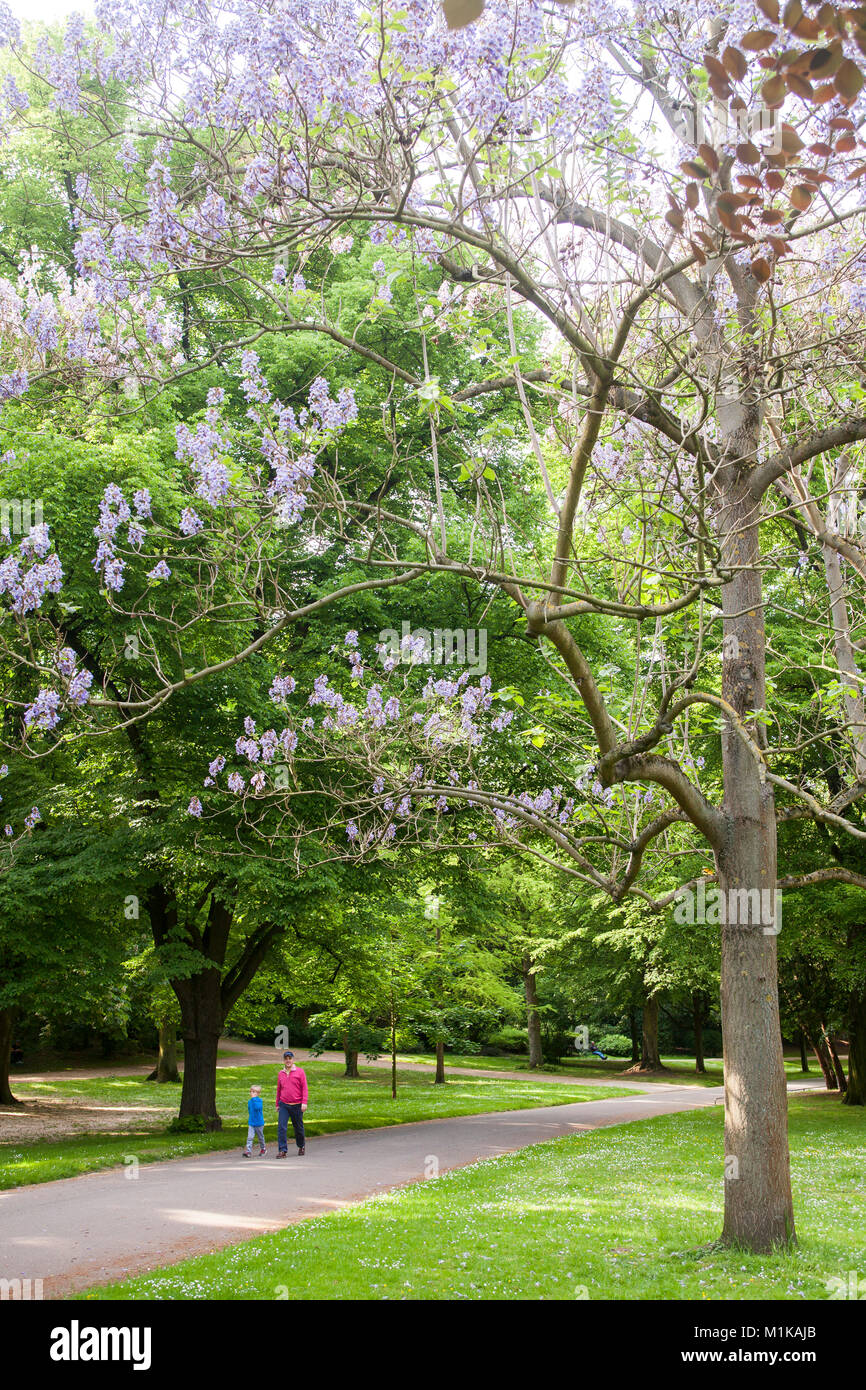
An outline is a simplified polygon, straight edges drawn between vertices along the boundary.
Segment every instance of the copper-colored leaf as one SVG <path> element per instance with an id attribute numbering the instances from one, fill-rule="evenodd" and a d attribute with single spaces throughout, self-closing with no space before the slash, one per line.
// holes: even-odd
<path id="1" fill-rule="evenodd" d="M 736 234 L 740 232 L 741 228 L 739 219 L 733 214 L 720 210 L 718 215 L 723 226 L 729 231 Z"/>
<path id="2" fill-rule="evenodd" d="M 825 104 L 830 101 L 835 100 L 836 93 L 835 88 L 832 82 L 828 82 L 816 88 L 813 95 L 812 104 L 817 105 Z"/>
<path id="3" fill-rule="evenodd" d="M 866 175 L 866 163 L 857 166 L 853 171 L 851 171 L 848 176 L 849 180 L 856 180 Z"/>
<path id="4" fill-rule="evenodd" d="M 776 75 L 763 83 L 761 90 L 762 98 L 769 107 L 776 107 L 783 104 L 787 91 L 787 86 L 784 76 Z"/>
<path id="5" fill-rule="evenodd" d="M 707 257 L 705 253 L 695 240 L 690 240 L 689 244 L 699 264 L 702 266 L 707 263 Z"/>
<path id="6" fill-rule="evenodd" d="M 665 220 L 675 231 L 681 231 L 684 225 L 684 219 L 681 213 L 672 211 L 665 213 Z"/>
<path id="7" fill-rule="evenodd" d="M 771 190 L 776 191 L 780 190 L 785 182 L 785 178 L 784 174 L 774 171 L 769 171 L 765 176 L 765 180 L 766 184 Z"/>
<path id="8" fill-rule="evenodd" d="M 848 117 L 842 116 L 837 116 L 830 119 L 829 123 L 829 128 L 833 130 L 838 130 L 853 131 L 855 128 L 853 121 Z"/>
<path id="9" fill-rule="evenodd" d="M 761 215 L 761 221 L 766 225 L 777 225 L 784 220 L 784 215 L 779 209 L 766 209 Z"/>
<path id="10" fill-rule="evenodd" d="M 718 172 L 720 165 L 719 157 L 714 147 L 706 143 L 701 143 L 698 147 L 698 152 L 705 165 L 713 172 Z"/>
<path id="11" fill-rule="evenodd" d="M 710 75 L 715 77 L 724 82 L 727 81 L 727 72 L 721 61 L 711 53 L 705 53 L 703 59 L 704 66 Z"/>
<path id="12" fill-rule="evenodd" d="M 679 168 L 685 173 L 691 177 L 703 181 L 709 178 L 709 170 L 702 164 L 696 161 L 685 161 L 680 164 Z"/>
<path id="13" fill-rule="evenodd" d="M 758 9 L 774 24 L 778 24 L 780 16 L 780 12 L 778 0 L 756 0 Z"/>
<path id="14" fill-rule="evenodd" d="M 843 133 L 837 138 L 835 147 L 837 153 L 848 153 L 855 149 L 857 142 L 855 136 L 850 133 Z"/>
<path id="15" fill-rule="evenodd" d="M 851 105 L 856 99 L 866 81 L 866 77 L 852 59 L 844 59 L 834 77 L 834 85 L 839 96 L 847 105 Z"/>
<path id="16" fill-rule="evenodd" d="M 833 150 L 831 145 L 822 141 L 815 141 L 808 147 L 811 153 L 823 158 L 827 158 L 832 154 Z"/>
<path id="17" fill-rule="evenodd" d="M 728 213 L 734 213 L 747 204 L 749 200 L 746 195 L 729 192 L 725 192 L 720 194 L 716 202 L 716 207 L 721 211 Z"/>
<path id="18" fill-rule="evenodd" d="M 708 80 L 708 85 L 711 91 L 720 101 L 724 102 L 728 101 L 732 93 L 732 89 L 727 78 L 723 81 L 714 76 L 710 76 Z"/>
<path id="19" fill-rule="evenodd" d="M 791 252 L 791 247 L 789 243 L 780 237 L 768 236 L 767 241 L 773 249 L 777 259 Z"/>
<path id="20" fill-rule="evenodd" d="M 736 80 L 742 80 L 748 72 L 748 63 L 743 53 L 735 47 L 729 46 L 723 51 L 722 62 L 727 73 Z"/>
<path id="21" fill-rule="evenodd" d="M 809 69 L 811 75 L 815 80 L 822 81 L 831 76 L 838 70 L 844 56 L 841 43 L 832 46 L 818 49 L 811 54 Z"/>
<path id="22" fill-rule="evenodd" d="M 794 30 L 803 17 L 804 13 L 802 5 L 799 0 L 788 0 L 783 13 L 782 21 L 787 29 Z"/>
<path id="23" fill-rule="evenodd" d="M 787 75 L 787 82 L 789 90 L 806 101 L 811 101 L 814 93 L 811 83 L 801 76 L 795 73 L 789 71 Z"/>
<path id="24" fill-rule="evenodd" d="M 807 185 L 803 184 L 797 184 L 789 191 L 789 197 L 792 204 L 797 210 L 803 212 L 807 211 L 814 197 L 814 190 Z"/>
<path id="25" fill-rule="evenodd" d="M 769 262 L 763 257 L 756 257 L 751 263 L 751 272 L 753 276 L 760 284 L 764 284 L 770 279 L 772 272 Z"/>
<path id="26" fill-rule="evenodd" d="M 761 178 L 754 175 L 744 175 L 740 174 L 736 176 L 737 182 L 743 185 L 743 187 L 756 192 L 762 190 L 763 186 Z"/>
<path id="27" fill-rule="evenodd" d="M 442 0 L 442 6 L 449 29 L 455 30 L 463 28 L 481 16 L 484 9 L 484 0 Z"/>
<path id="28" fill-rule="evenodd" d="M 781 125 L 781 141 L 782 151 L 786 154 L 790 155 L 799 153 L 804 147 L 804 143 L 795 129 L 789 123 L 783 122 Z"/>
<path id="29" fill-rule="evenodd" d="M 686 201 L 688 206 L 691 210 L 695 210 L 698 206 L 699 202 L 699 191 L 698 184 L 694 182 L 690 182 L 686 187 Z"/>
<path id="30" fill-rule="evenodd" d="M 772 46 L 777 37 L 775 31 L 764 29 L 748 31 L 740 41 L 742 47 L 749 51 L 762 51 Z"/>
<path id="31" fill-rule="evenodd" d="M 755 165 L 759 163 L 761 156 L 758 148 L 752 141 L 746 141 L 736 146 L 736 153 L 739 160 L 743 163 L 749 165 Z"/>

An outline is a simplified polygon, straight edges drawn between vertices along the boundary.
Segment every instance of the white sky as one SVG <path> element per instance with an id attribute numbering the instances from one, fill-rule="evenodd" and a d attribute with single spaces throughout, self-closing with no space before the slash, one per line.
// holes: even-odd
<path id="1" fill-rule="evenodd" d="M 92 0 L 9 0 L 11 12 L 22 22 L 31 21 L 56 22 L 76 11 L 86 16 L 92 14 Z"/>

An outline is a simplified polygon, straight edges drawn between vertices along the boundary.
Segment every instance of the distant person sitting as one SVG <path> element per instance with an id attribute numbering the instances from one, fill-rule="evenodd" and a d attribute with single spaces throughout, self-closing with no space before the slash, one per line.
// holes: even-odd
<path id="1" fill-rule="evenodd" d="M 283 1067 L 278 1076 L 276 1099 L 276 1107 L 278 1114 L 278 1158 L 285 1158 L 287 1154 L 287 1128 L 290 1119 L 299 1156 L 305 1155 L 305 1135 L 303 1115 L 307 1108 L 308 1093 L 307 1080 L 304 1070 L 295 1064 L 293 1051 L 286 1051 L 283 1055 Z"/>
<path id="2" fill-rule="evenodd" d="M 21 1065 L 24 1060 L 23 1051 L 18 1043 L 12 1042 L 11 1049 L 10 1060 L 13 1065 Z"/>
<path id="3" fill-rule="evenodd" d="M 243 1153 L 248 1159 L 251 1155 L 253 1140 L 257 1137 L 259 1144 L 259 1155 L 263 1157 L 266 1153 L 264 1134 L 264 1125 L 263 1102 L 261 1096 L 261 1086 L 253 1084 L 250 1088 L 250 1098 L 248 1102 L 248 1130 L 246 1147 Z"/>

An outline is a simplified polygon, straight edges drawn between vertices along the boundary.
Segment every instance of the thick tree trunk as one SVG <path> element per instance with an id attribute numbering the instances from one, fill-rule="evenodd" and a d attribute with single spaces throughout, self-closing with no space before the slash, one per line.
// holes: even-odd
<path id="1" fill-rule="evenodd" d="M 184 1059 L 183 1082 L 179 1118 L 203 1116 L 207 1130 L 219 1130 L 222 1126 L 216 1107 L 216 1067 L 218 1046 L 224 1023 L 220 974 L 218 968 L 209 968 L 183 979 L 171 982 L 181 1010 L 181 1033 L 184 1043 Z"/>
<path id="2" fill-rule="evenodd" d="M 445 1074 L 445 1046 L 444 1041 L 437 1041 L 436 1046 L 436 1069 L 435 1073 L 434 1084 L 444 1084 L 446 1079 Z"/>
<path id="3" fill-rule="evenodd" d="M 18 1105 L 22 1103 L 14 1097 L 11 1091 L 10 1078 L 11 1051 L 15 1018 L 14 1010 L 9 1009 L 0 1009 L 0 1105 Z"/>
<path id="4" fill-rule="evenodd" d="M 848 1084 L 844 1099 L 844 1104 L 866 1106 L 866 992 L 859 991 L 851 995 L 848 1032 L 849 1044 L 848 1069 Z"/>
<path id="5" fill-rule="evenodd" d="M 159 1049 L 157 1067 L 148 1075 L 147 1079 L 161 1083 L 179 1083 L 181 1079 L 177 1061 L 177 1036 L 175 1024 L 159 1024 Z"/>
<path id="6" fill-rule="evenodd" d="M 697 1073 L 706 1073 L 703 1043 L 703 1001 L 699 993 L 695 992 L 692 995 L 692 1005 L 695 1058 L 695 1069 Z"/>
<path id="7" fill-rule="evenodd" d="M 531 959 L 528 955 L 523 958 L 522 967 L 527 1015 L 529 1065 L 531 1069 L 541 1067 L 543 1060 L 540 1015 L 538 1005 L 537 978 L 531 967 Z"/>
<path id="8" fill-rule="evenodd" d="M 787 1132 L 787 1096 L 778 1005 L 776 920 L 777 854 L 773 789 L 740 732 L 743 728 L 759 746 L 764 738 L 762 726 L 752 716 L 766 707 L 765 642 L 758 530 L 759 504 L 748 495 L 748 471 L 729 461 L 722 480 L 722 509 L 718 522 L 722 538 L 722 569 L 732 576 L 723 586 L 724 635 L 722 696 L 740 720 L 725 718 L 722 737 L 725 827 L 715 856 L 724 922 L 721 929 L 721 1002 L 725 1076 L 725 1209 L 722 1242 L 760 1253 L 795 1241 Z M 727 444 L 730 456 L 748 457 L 748 438 L 756 429 L 749 405 L 731 402 Z"/>
<path id="9" fill-rule="evenodd" d="M 359 1055 L 358 1051 L 347 1047 L 344 1049 L 345 1059 L 345 1064 L 344 1077 L 348 1079 L 359 1079 L 358 1057 Z"/>
<path id="10" fill-rule="evenodd" d="M 628 1073 L 638 1073 L 668 1071 L 662 1064 L 659 1053 L 658 1037 L 659 1004 L 657 996 L 649 996 L 645 1001 L 642 1013 L 642 1042 L 640 1063 L 627 1069 Z"/>

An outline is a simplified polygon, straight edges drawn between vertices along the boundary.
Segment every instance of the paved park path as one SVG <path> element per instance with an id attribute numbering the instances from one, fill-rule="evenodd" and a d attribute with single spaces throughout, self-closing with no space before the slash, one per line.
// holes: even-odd
<path id="1" fill-rule="evenodd" d="M 272 1146 L 266 1158 L 243 1159 L 240 1153 L 220 1152 L 143 1165 L 131 1179 L 129 1167 L 0 1192 L 0 1279 L 42 1279 L 44 1296 L 52 1298 L 225 1246 L 315 1215 L 325 1214 L 393 1187 L 425 1179 L 435 1159 L 439 1172 L 577 1132 L 722 1103 L 722 1088 L 700 1088 L 661 1084 L 646 1092 L 613 1099 L 436 1120 L 312 1138 L 302 1159 L 292 1149 L 287 1160 L 276 1161 Z M 788 1090 L 815 1089 L 807 1082 L 792 1082 Z"/>

